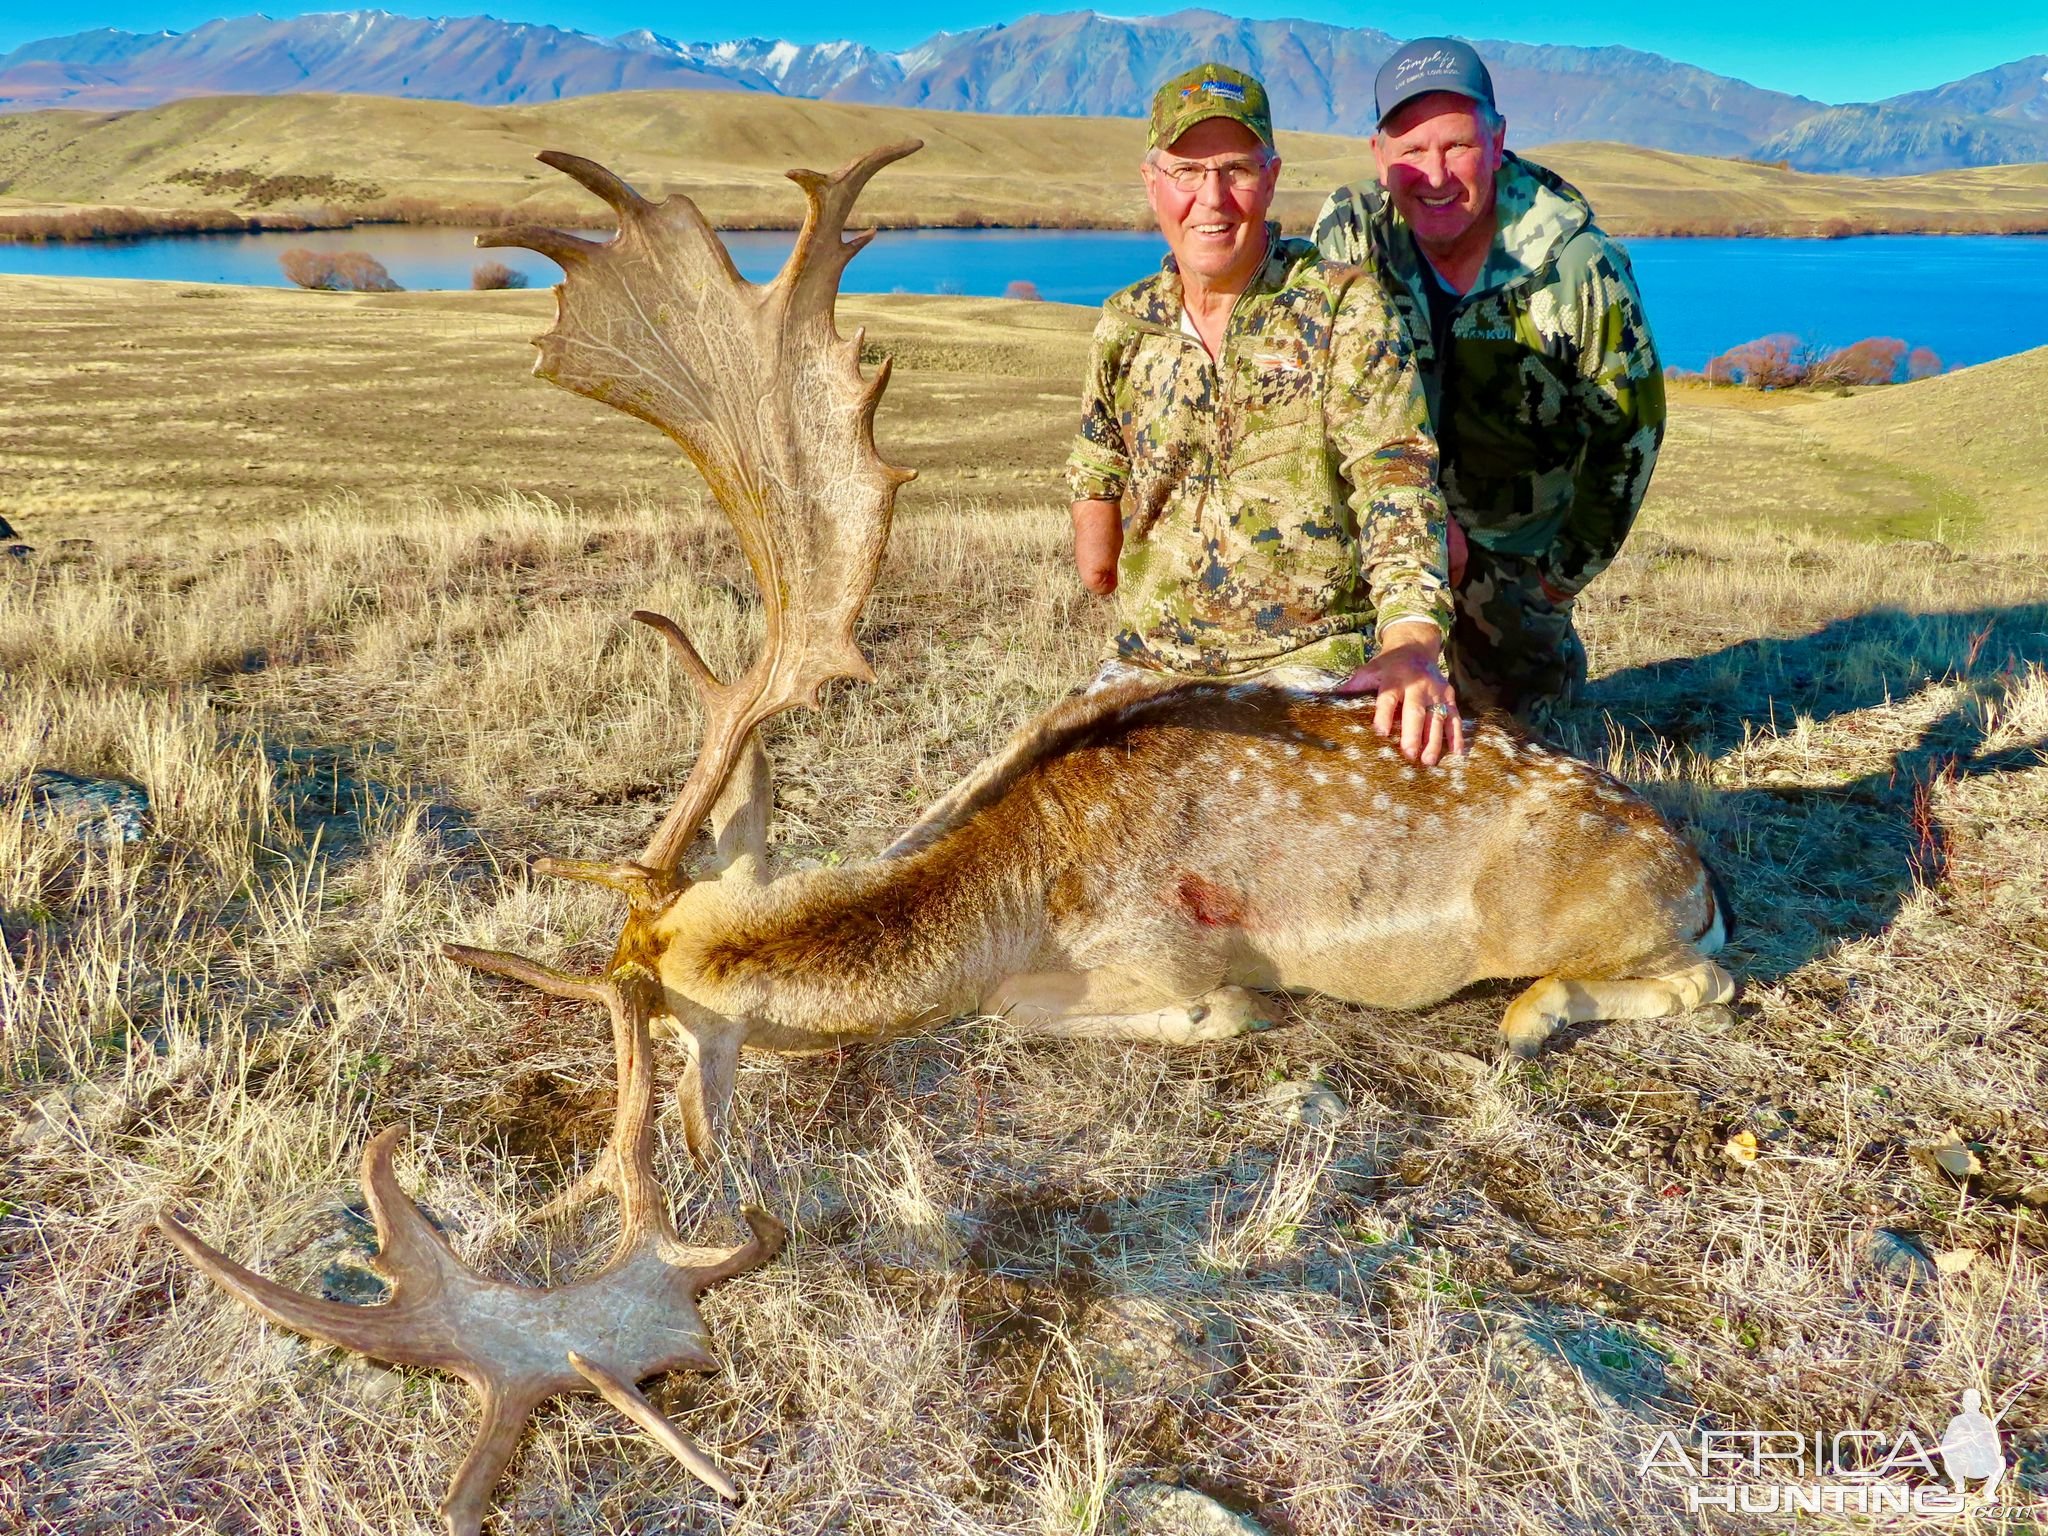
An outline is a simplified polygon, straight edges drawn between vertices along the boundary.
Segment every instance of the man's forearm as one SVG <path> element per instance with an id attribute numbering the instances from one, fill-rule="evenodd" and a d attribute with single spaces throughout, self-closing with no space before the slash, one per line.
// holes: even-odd
<path id="1" fill-rule="evenodd" d="M 1074 533 L 1074 555 L 1077 572 L 1083 584 L 1089 591 L 1105 596 L 1113 593 L 1117 585 L 1118 562 L 1123 538 L 1120 503 L 1112 500 L 1092 498 L 1073 501 L 1071 509 Z"/>

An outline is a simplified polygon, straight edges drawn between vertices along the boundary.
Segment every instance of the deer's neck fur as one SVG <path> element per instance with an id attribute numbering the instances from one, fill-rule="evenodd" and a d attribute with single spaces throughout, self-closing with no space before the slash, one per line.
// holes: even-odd
<path id="1" fill-rule="evenodd" d="M 972 1009 L 1000 977 L 1025 968 L 1042 940 L 1045 923 L 1043 845 L 1018 816 L 993 816 L 907 858 L 789 874 L 763 885 L 742 869 L 684 891 L 660 921 L 662 979 L 668 987 L 728 1018 L 748 1019 L 750 1039 L 771 1049 L 791 1050 L 888 1035 Z"/>

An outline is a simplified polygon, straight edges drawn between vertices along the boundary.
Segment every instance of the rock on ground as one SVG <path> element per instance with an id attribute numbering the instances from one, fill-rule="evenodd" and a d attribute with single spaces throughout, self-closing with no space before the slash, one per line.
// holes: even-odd
<path id="1" fill-rule="evenodd" d="M 1123 1536 L 1267 1536 L 1262 1527 L 1193 1489 L 1149 1482 L 1125 1490 L 1117 1497 L 1117 1518 L 1111 1527 Z"/>
<path id="2" fill-rule="evenodd" d="M 34 826 L 70 825 L 83 841 L 99 845 L 136 842 L 146 834 L 150 799 L 143 786 L 126 780 L 82 777 L 54 769 L 37 769 L 28 779 L 28 819 Z"/>

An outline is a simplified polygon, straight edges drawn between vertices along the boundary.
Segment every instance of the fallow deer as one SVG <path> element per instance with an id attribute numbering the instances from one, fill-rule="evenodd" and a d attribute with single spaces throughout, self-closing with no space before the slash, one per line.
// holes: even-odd
<path id="1" fill-rule="evenodd" d="M 702 1158 L 715 1149 L 742 1047 L 797 1054 L 901 1034 L 977 1009 L 1039 1033 L 1186 1042 L 1233 1036 L 1261 1021 L 1261 990 L 1306 991 L 1380 1007 L 1420 1007 L 1484 978 L 1537 976 L 1502 1023 L 1511 1045 L 1529 1053 L 1565 1022 L 1663 1016 L 1732 996 L 1732 982 L 1710 959 L 1724 925 L 1705 866 L 1649 805 L 1617 782 L 1486 717 L 1473 726 L 1469 754 L 1427 769 L 1405 761 L 1368 727 L 1369 701 L 1258 683 L 1128 683 L 1056 704 L 938 804 L 875 863 L 773 877 L 768 860 L 769 769 L 755 731 L 835 678 L 869 678 L 854 627 L 879 570 L 897 488 L 912 477 L 875 453 L 872 419 L 889 367 L 868 378 L 832 319 L 842 269 L 870 236 L 843 237 L 851 205 L 874 172 L 920 147 L 910 142 L 870 152 L 831 176 L 794 170 L 810 209 L 786 266 L 771 286 L 749 285 L 688 199 L 651 204 L 598 164 L 553 152 L 541 157 L 611 203 L 621 228 L 607 244 L 528 226 L 478 240 L 540 249 L 566 270 L 536 372 L 657 424 L 682 444 L 730 519 L 764 600 L 766 643 L 741 678 L 721 682 L 670 619 L 637 613 L 673 646 L 704 704 L 700 756 L 645 851 L 632 863 L 540 860 L 542 872 L 612 887 L 629 905 L 613 961 L 601 977 L 575 976 L 509 953 L 449 945 L 456 960 L 610 1012 L 619 1092 L 607 1148 L 565 1201 L 608 1188 L 623 1208 L 617 1249 L 601 1272 L 554 1290 L 494 1282 L 468 1267 L 397 1187 L 394 1127 L 370 1142 L 362 1170 L 393 1300 L 360 1308 L 308 1298 L 239 1267 L 166 1215 L 158 1226 L 214 1282 L 285 1327 L 382 1359 L 449 1370 L 480 1395 L 484 1422 L 442 1505 L 451 1536 L 473 1536 L 529 1413 L 560 1391 L 598 1392 L 723 1495 L 738 1490 L 635 1386 L 648 1375 L 712 1365 L 695 1297 L 774 1254 L 782 1228 L 752 1212 L 753 1240 L 729 1251 L 680 1246 L 653 1170 L 652 1032 L 674 1032 L 688 1056 L 679 1096 L 689 1147 Z M 686 876 L 682 860 L 708 820 L 711 854 Z"/>
<path id="2" fill-rule="evenodd" d="M 608 977 L 578 978 L 512 954 L 449 945 L 456 960 L 568 998 L 603 996 L 623 976 L 660 978 L 643 995 L 687 1055 L 678 1091 L 688 1145 L 701 1160 L 716 1146 L 742 1048 L 792 1054 L 887 1038 L 979 1010 L 1038 1033 L 1188 1042 L 1232 1036 L 1261 1022 L 1265 991 L 1306 991 L 1372 1007 L 1419 1008 L 1486 978 L 1540 977 L 1509 1006 L 1502 1027 L 1512 1048 L 1530 1054 L 1567 1022 L 1665 1016 L 1731 997 L 1733 982 L 1711 959 L 1725 928 L 1706 866 L 1650 805 L 1617 781 L 1487 715 L 1473 725 L 1468 754 L 1425 769 L 1371 732 L 1369 700 L 1249 682 L 1128 683 L 1056 704 L 873 863 L 774 875 L 768 857 L 769 772 L 755 729 L 835 677 L 869 679 L 854 627 L 880 567 L 897 488 L 911 477 L 875 452 L 872 421 L 889 365 L 867 378 L 832 320 L 839 275 L 868 235 L 839 238 L 854 199 L 873 172 L 920 147 L 912 142 L 870 152 L 831 177 L 793 170 L 812 207 L 791 258 L 771 287 L 747 284 L 687 198 L 652 205 L 607 171 L 569 156 L 542 156 L 610 203 L 621 229 L 610 244 L 524 227 L 479 242 L 536 248 L 564 266 L 556 326 L 539 340 L 538 374 L 650 421 L 682 445 L 731 521 L 763 599 L 767 639 L 741 679 L 721 682 L 672 620 L 636 613 L 671 644 L 702 699 L 702 745 L 678 799 L 635 862 L 539 861 L 541 872 L 611 886 L 630 907 Z M 711 854 L 687 875 L 682 861 L 708 820 Z M 614 1177 L 606 1152 L 570 1201 Z"/>

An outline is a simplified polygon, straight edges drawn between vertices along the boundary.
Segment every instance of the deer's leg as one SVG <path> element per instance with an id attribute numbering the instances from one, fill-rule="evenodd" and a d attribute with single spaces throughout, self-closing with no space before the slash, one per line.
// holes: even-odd
<path id="1" fill-rule="evenodd" d="M 1270 1003 L 1258 993 L 1235 985 L 1216 986 L 1190 998 L 1141 975 L 1123 971 L 1026 973 L 1005 979 L 983 1001 L 984 1011 L 1005 1014 L 1010 1023 L 1028 1032 L 1057 1037 L 1186 1044 L 1230 1038 L 1271 1025 Z"/>
<path id="2" fill-rule="evenodd" d="M 1524 991 L 1509 1007 L 1500 1026 L 1511 1047 L 1523 1057 L 1535 1056 L 1552 1033 L 1568 1025 L 1596 1020 L 1647 1019 L 1673 1016 L 1710 1004 L 1726 1002 L 1735 996 L 1735 982 L 1720 966 L 1690 951 L 1682 964 L 1662 974 L 1648 977 L 1601 979 L 1579 979 L 1554 976 L 1541 979 Z"/>

